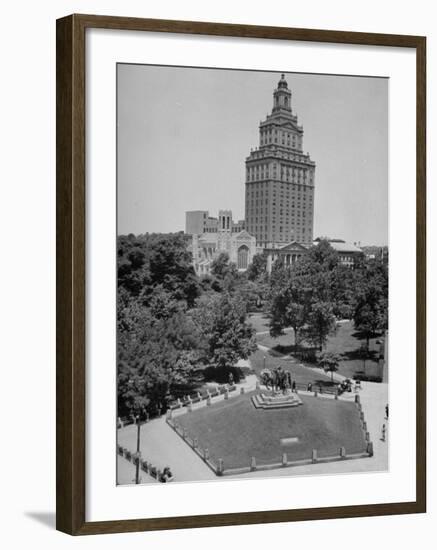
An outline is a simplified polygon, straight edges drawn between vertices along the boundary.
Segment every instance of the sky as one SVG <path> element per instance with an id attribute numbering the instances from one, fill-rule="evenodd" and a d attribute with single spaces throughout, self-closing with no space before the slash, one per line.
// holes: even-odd
<path id="1" fill-rule="evenodd" d="M 273 72 L 120 64 L 117 68 L 117 149 L 118 234 L 156 232 L 172 232 L 184 230 L 186 210 L 208 210 L 211 216 L 217 216 L 219 209 L 231 209 L 234 219 L 244 219 L 245 173 L 245 160 L 251 149 L 259 146 L 259 124 L 272 110 L 273 92 L 282 73 Z M 314 237 L 325 236 L 368 245 L 388 245 L 388 79 L 367 77 L 284 73 L 292 94 L 292 110 L 304 130 L 303 149 L 316 162 L 314 220 Z"/>

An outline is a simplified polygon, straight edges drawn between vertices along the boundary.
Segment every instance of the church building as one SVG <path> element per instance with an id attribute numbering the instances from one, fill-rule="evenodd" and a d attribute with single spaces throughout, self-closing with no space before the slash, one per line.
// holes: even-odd
<path id="1" fill-rule="evenodd" d="M 195 271 L 199 275 L 209 274 L 212 262 L 223 252 L 227 253 L 231 262 L 235 263 L 239 271 L 245 271 L 248 267 L 256 253 L 256 238 L 244 230 L 244 221 L 233 222 L 231 210 L 220 210 L 217 218 L 209 217 L 208 211 L 196 211 L 186 212 L 186 222 L 185 233 L 191 235 L 191 243 L 189 247 L 192 254 Z"/>

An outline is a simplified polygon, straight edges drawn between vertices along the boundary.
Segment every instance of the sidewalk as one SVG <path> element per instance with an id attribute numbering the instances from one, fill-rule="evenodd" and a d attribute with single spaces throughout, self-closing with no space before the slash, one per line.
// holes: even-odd
<path id="1" fill-rule="evenodd" d="M 215 474 L 209 468 L 192 450 L 167 424 L 164 417 L 149 421 L 141 426 L 141 440 L 140 447 L 142 459 L 148 461 L 161 470 L 169 466 L 176 481 L 211 480 L 216 479 Z M 118 430 L 117 435 L 117 443 L 133 451 L 136 447 L 136 439 L 137 429 L 135 425 L 130 425 Z M 132 483 L 129 478 L 123 475 L 124 482 L 119 478 L 119 483 Z M 143 481 L 147 474 L 142 473 Z M 149 482 L 156 482 L 151 477 Z"/>
<path id="2" fill-rule="evenodd" d="M 117 485 L 135 484 L 136 472 L 136 466 L 130 462 L 125 458 L 117 455 Z M 158 483 L 158 481 L 140 469 L 140 483 L 144 484 L 147 483 Z"/>

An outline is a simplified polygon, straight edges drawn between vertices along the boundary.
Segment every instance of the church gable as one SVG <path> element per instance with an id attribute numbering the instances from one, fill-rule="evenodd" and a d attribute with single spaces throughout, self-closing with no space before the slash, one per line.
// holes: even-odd
<path id="1" fill-rule="evenodd" d="M 234 236 L 238 240 L 249 240 L 253 238 L 246 230 L 243 230 Z"/>

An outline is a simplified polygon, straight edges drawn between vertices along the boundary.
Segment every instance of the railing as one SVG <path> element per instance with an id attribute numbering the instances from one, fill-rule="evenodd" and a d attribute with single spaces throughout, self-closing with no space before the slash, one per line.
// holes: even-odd
<path id="1" fill-rule="evenodd" d="M 191 394 L 188 394 L 182 397 L 172 401 L 169 405 L 169 410 L 181 409 L 179 408 L 187 407 L 193 404 L 198 403 L 204 400 L 228 393 L 236 391 L 237 387 L 235 384 L 229 384 L 225 385 L 218 385 L 210 390 L 208 389 Z"/>
<path id="2" fill-rule="evenodd" d="M 366 447 L 365 451 L 358 453 L 348 453 L 345 447 L 341 446 L 336 455 L 320 456 L 317 449 L 312 449 L 311 455 L 302 459 L 296 460 L 288 460 L 287 453 L 283 453 L 277 462 L 259 464 L 255 456 L 251 457 L 250 462 L 247 466 L 236 468 L 227 468 L 223 458 L 218 458 L 216 462 L 210 455 L 208 448 L 202 448 L 197 438 L 191 437 L 188 433 L 186 428 L 179 425 L 177 418 L 173 418 L 170 413 L 167 417 L 166 422 L 193 450 L 217 476 L 237 475 L 259 470 L 268 470 L 286 467 L 294 467 L 319 463 L 326 463 L 343 460 L 348 460 L 364 458 L 368 458 L 373 456 L 373 444 L 370 438 L 361 404 L 359 395 L 355 395 L 354 401 L 358 410 L 360 419 L 360 427 L 363 432 Z M 314 397 L 318 396 L 317 392 L 314 392 Z M 336 393 L 335 398 L 339 397 Z"/>
<path id="3" fill-rule="evenodd" d="M 142 471 L 149 474 L 153 478 L 162 483 L 168 482 L 173 480 L 173 478 L 170 478 L 164 475 L 164 470 L 160 469 L 148 461 L 141 459 L 141 456 L 136 453 L 130 451 L 126 448 L 121 445 L 117 445 L 117 451 L 118 455 L 123 457 L 137 467 L 138 461 Z"/>

